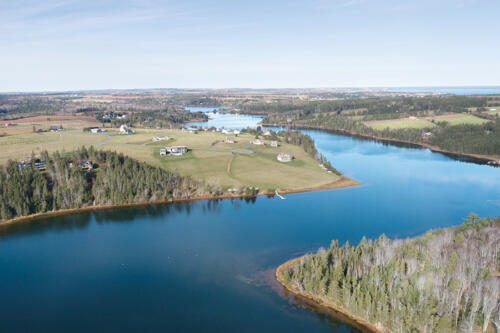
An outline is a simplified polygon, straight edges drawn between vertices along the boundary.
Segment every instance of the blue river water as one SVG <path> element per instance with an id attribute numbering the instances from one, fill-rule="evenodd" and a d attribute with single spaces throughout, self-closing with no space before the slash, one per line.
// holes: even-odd
<path id="1" fill-rule="evenodd" d="M 471 210 L 482 216 L 500 216 L 500 169 L 456 160 L 423 149 L 403 148 L 317 131 L 305 131 L 313 137 L 320 151 L 343 173 L 362 182 L 362 186 L 288 195 L 284 199 L 261 197 L 250 200 L 217 200 L 146 206 L 77 213 L 0 228 L 0 332 L 48 331 L 53 332 L 81 331 L 124 332 L 149 331 L 189 332 L 360 332 L 356 328 L 321 309 L 285 293 L 273 278 L 274 269 L 286 260 L 329 245 L 332 239 L 356 243 L 364 236 L 375 238 L 384 233 L 391 237 L 412 237 L 429 229 L 459 224 Z M 260 117 L 248 116 L 247 126 L 255 126 Z M 211 126 L 220 121 L 215 118 L 204 125 Z M 233 118 L 231 124 L 240 123 Z"/>

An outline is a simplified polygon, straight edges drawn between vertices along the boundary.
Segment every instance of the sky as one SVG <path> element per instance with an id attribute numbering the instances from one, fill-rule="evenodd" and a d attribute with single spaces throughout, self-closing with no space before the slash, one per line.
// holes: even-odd
<path id="1" fill-rule="evenodd" d="M 0 92 L 151 88 L 294 88 L 500 85 L 500 0 L 295 0 L 279 1 L 197 0 L 171 1 L 149 0 L 15 0 L 0 0 Z"/>

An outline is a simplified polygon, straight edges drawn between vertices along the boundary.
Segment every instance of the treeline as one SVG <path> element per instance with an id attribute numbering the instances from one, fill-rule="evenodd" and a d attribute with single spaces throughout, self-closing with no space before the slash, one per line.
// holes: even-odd
<path id="1" fill-rule="evenodd" d="M 500 119 L 496 119 L 483 124 L 473 124 L 455 125 L 451 126 L 444 122 L 439 123 L 439 126 L 420 129 L 414 128 L 410 128 L 375 130 L 359 121 L 351 118 L 334 114 L 319 113 L 306 116 L 294 117 L 289 114 L 270 114 L 262 121 L 266 124 L 286 124 L 290 126 L 311 126 L 324 129 L 343 130 L 365 135 L 408 141 L 418 143 L 428 143 L 450 151 L 462 153 L 493 155 L 500 155 Z M 424 136 L 424 133 L 430 133 L 430 136 Z"/>
<path id="2" fill-rule="evenodd" d="M 111 151 L 102 151 L 83 147 L 68 155 L 57 152 L 49 156 L 46 151 L 41 154 L 40 160 L 45 161 L 45 170 L 28 167 L 21 168 L 16 162 L 9 161 L 5 167 L 0 167 L 0 217 L 4 220 L 15 217 L 64 209 L 98 205 L 117 204 L 186 198 L 201 190 L 199 184 L 188 177 L 184 177 Z M 82 165 L 86 161 L 93 161 L 93 169 L 89 171 L 83 169 Z M 34 166 L 34 157 L 32 161 Z"/>
<path id="3" fill-rule="evenodd" d="M 500 119 L 480 125 L 464 125 L 447 126 L 432 131 L 434 135 L 431 138 L 430 143 L 451 151 L 466 153 L 471 153 L 491 155 L 495 155 L 500 156 Z"/>
<path id="4" fill-rule="evenodd" d="M 432 230 L 417 238 L 400 240 L 390 240 L 384 234 L 374 241 L 363 238 L 357 246 L 352 246 L 347 242 L 343 247 L 335 240 L 328 249 L 319 249 L 317 253 L 304 256 L 301 260 L 290 263 L 282 272 L 285 283 L 294 289 L 322 299 L 331 304 L 339 306 L 371 323 L 381 325 L 392 332 L 470 332 L 480 325 L 484 331 L 490 323 L 500 328 L 499 300 L 500 290 L 500 280 L 495 275 L 500 269 L 500 219 L 480 219 L 472 212 L 466 219 L 466 223 L 456 227 Z"/>
<path id="5" fill-rule="evenodd" d="M 334 100 L 311 101 L 290 103 L 244 103 L 239 106 L 242 111 L 249 112 L 264 111 L 269 114 L 279 113 L 285 113 L 298 114 L 303 117 L 311 114 L 320 113 L 335 113 L 339 115 L 348 115 L 352 114 L 352 110 L 356 110 L 356 115 L 363 116 L 373 116 L 365 120 L 382 119 L 387 119 L 383 115 L 392 115 L 397 114 L 401 117 L 413 115 L 414 116 L 427 115 L 430 111 L 435 115 L 450 112 L 459 113 L 468 111 L 469 108 L 478 108 L 487 107 L 487 97 L 461 96 L 435 96 L 433 97 L 407 97 L 361 98 Z"/>

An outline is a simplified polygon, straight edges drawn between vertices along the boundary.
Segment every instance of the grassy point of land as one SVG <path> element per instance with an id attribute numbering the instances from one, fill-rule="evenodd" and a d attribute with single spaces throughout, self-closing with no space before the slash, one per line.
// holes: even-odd
<path id="1" fill-rule="evenodd" d="M 271 190 L 296 190 L 315 187 L 322 187 L 340 180 L 339 176 L 327 172 L 320 167 L 318 162 L 308 155 L 302 147 L 289 144 L 282 144 L 277 148 L 269 147 L 270 140 L 264 140 L 265 145 L 250 145 L 249 141 L 255 137 L 248 134 L 241 134 L 235 138 L 237 142 L 232 144 L 222 142 L 228 136 L 217 132 L 203 132 L 193 134 L 179 130 L 149 129 L 134 129 L 135 135 L 120 135 L 117 129 L 109 129 L 104 133 L 95 134 L 83 132 L 81 128 L 66 128 L 61 132 L 29 133 L 0 137 L 0 164 L 4 164 L 10 159 L 28 159 L 32 153 L 38 154 L 45 149 L 50 152 L 59 151 L 71 151 L 82 146 L 93 146 L 98 149 L 116 151 L 145 162 L 204 182 L 222 189 L 234 188 L 238 189 L 247 186 L 254 186 L 264 191 Z M 162 147 L 172 145 L 186 145 L 191 150 L 182 156 L 159 156 L 159 151 Z M 276 156 L 283 152 L 291 153 L 295 158 L 292 162 L 284 163 L 277 161 Z M 170 141 L 152 142 L 153 136 L 169 136 Z"/>

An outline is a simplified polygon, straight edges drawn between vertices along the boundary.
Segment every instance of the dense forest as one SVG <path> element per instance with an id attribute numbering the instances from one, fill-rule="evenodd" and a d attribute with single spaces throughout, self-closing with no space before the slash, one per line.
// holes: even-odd
<path id="1" fill-rule="evenodd" d="M 279 114 L 288 113 L 295 115 L 305 116 L 316 113 L 334 113 L 340 115 L 352 115 L 352 110 L 356 110 L 356 115 L 368 117 L 363 120 L 386 119 L 392 119 L 396 113 L 400 117 L 410 116 L 437 115 L 449 112 L 459 113 L 466 112 L 471 108 L 485 108 L 488 104 L 488 97 L 456 96 L 435 96 L 433 97 L 395 97 L 373 98 L 361 98 L 330 100 L 306 101 L 292 103 L 244 103 L 240 105 L 240 109 L 244 112 L 249 112 L 264 111 L 269 114 Z"/>
<path id="2" fill-rule="evenodd" d="M 0 217 L 4 220 L 14 217 L 65 209 L 97 205 L 120 204 L 184 198 L 188 198 L 201 189 L 199 184 L 188 177 L 183 177 L 114 152 L 94 150 L 93 146 L 88 149 L 82 148 L 68 155 L 57 152 L 49 156 L 48 152 L 43 152 L 40 158 L 21 164 L 11 161 L 4 167 L 0 167 Z M 35 167 L 41 161 L 45 162 L 44 167 L 40 168 Z M 92 165 L 89 169 L 89 160 Z"/>
<path id="3" fill-rule="evenodd" d="M 500 270 L 500 219 L 479 218 L 472 212 L 461 226 L 429 231 L 422 236 L 412 239 L 390 240 L 384 234 L 375 240 L 362 239 L 356 247 L 347 243 L 341 247 L 337 241 L 333 241 L 328 249 L 319 249 L 316 254 L 309 254 L 296 261 L 289 263 L 282 271 L 284 282 L 294 290 L 319 298 L 331 304 L 339 306 L 371 323 L 381 325 L 392 332 L 470 332 L 478 326 L 485 330 L 490 323 L 500 329 L 500 311 L 499 307 L 500 281 L 497 275 Z"/>

